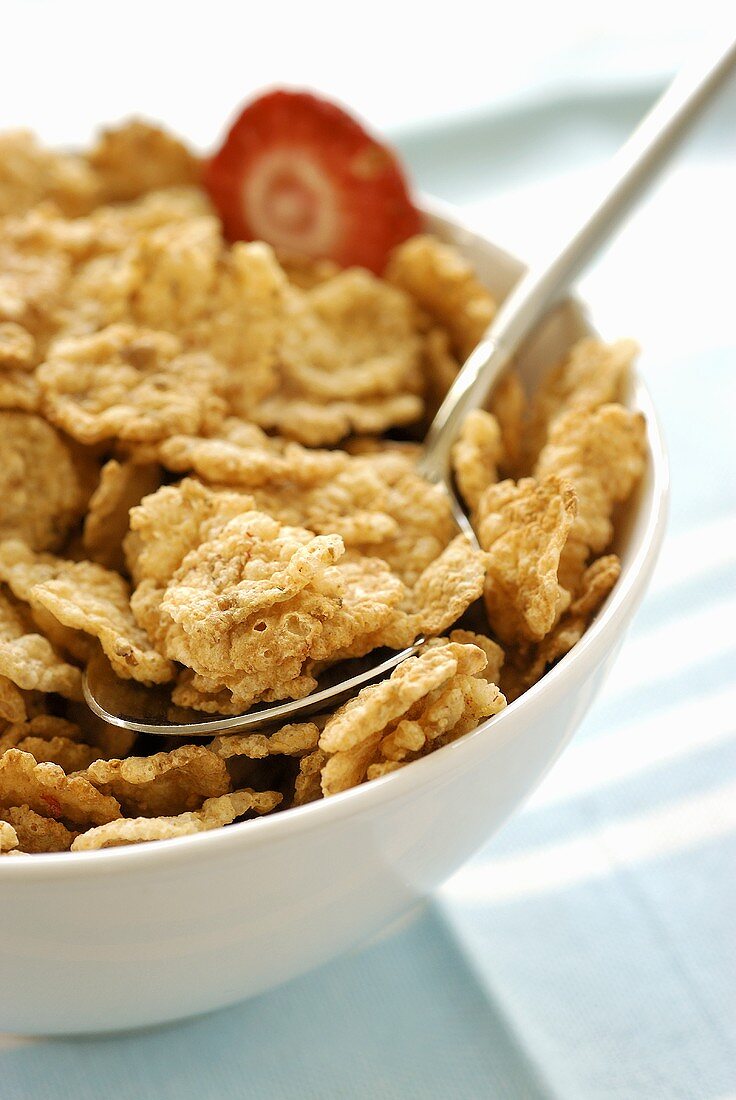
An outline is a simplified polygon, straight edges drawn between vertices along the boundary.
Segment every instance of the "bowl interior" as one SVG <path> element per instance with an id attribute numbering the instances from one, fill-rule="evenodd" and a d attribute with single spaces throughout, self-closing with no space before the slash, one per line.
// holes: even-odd
<path id="1" fill-rule="evenodd" d="M 361 807 L 365 810 L 389 797 L 399 797 L 411 787 L 413 777 L 429 779 L 442 753 L 461 750 L 462 743 L 486 734 L 487 721 L 464 737 L 409 767 L 327 799 L 271 816 L 188 837 L 149 844 L 120 847 L 102 851 L 33 856 L 33 860 L 6 860 L 0 870 L 23 877 L 68 868 L 120 866 L 190 851 L 211 851 L 235 843 L 257 844 L 295 829 L 337 818 Z M 635 378 L 626 402 L 646 415 L 649 457 L 646 472 L 636 493 L 617 518 L 617 534 L 613 548 L 622 559 L 622 576 L 583 640 L 547 675 L 562 676 L 595 636 L 608 629 L 616 630 L 614 621 L 628 604 L 634 605 L 633 590 L 642 591 L 655 559 L 664 528 L 668 482 L 666 457 L 654 411 L 645 386 Z M 569 297 L 551 310 L 520 351 L 515 361 L 525 388 L 532 393 L 544 372 L 562 358 L 578 338 L 595 333 L 583 304 Z M 525 270 L 523 263 L 459 222 L 453 212 L 428 199 L 425 203 L 427 228 L 441 238 L 457 246 L 477 270 L 479 277 L 501 301 Z M 504 725 L 524 702 L 524 695 L 491 722 Z M 543 687 L 546 677 L 530 690 L 536 694 Z"/>

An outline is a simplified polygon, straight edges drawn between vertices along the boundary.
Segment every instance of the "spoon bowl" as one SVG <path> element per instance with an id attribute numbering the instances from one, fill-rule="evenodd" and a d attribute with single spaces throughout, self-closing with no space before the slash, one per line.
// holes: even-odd
<path id="1" fill-rule="evenodd" d="M 287 701 L 277 705 L 266 704 L 256 705 L 245 714 L 233 716 L 211 715 L 172 703 L 169 685 L 146 685 L 133 680 L 122 680 L 117 676 L 103 653 L 99 651 L 88 664 L 83 683 L 85 700 L 92 711 L 109 724 L 137 732 L 165 736 L 193 737 L 210 734 L 262 729 L 277 722 L 288 722 L 296 716 L 301 718 L 339 704 L 368 684 L 391 673 L 398 664 L 417 653 L 425 638 L 419 637 L 412 646 L 399 651 L 376 650 L 366 657 L 338 663 L 321 675 L 319 688 L 304 699 Z"/>

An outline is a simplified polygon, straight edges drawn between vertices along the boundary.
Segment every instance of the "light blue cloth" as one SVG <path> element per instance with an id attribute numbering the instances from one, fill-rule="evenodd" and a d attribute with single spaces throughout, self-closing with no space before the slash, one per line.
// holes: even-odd
<path id="1" fill-rule="evenodd" d="M 0 1042 L 1 1100 L 98 1100 L 182 1100 L 226 1097 L 486 1098 L 586 1100 L 721 1100 L 736 1095 L 736 997 L 734 873 L 736 866 L 736 641 L 736 500 L 733 463 L 736 422 L 734 337 L 726 326 L 714 331 L 716 279 L 693 271 L 692 258 L 673 249 L 664 260 L 650 251 L 636 267 L 612 254 L 606 292 L 590 290 L 595 303 L 631 295 L 632 282 L 645 305 L 646 366 L 671 450 L 674 492 L 670 533 L 659 572 L 603 697 L 534 800 L 397 935 L 256 1000 L 189 1023 L 139 1034 L 99 1039 Z M 475 203 L 498 239 L 517 231 L 520 248 L 524 218 L 512 216 L 511 183 L 538 186 L 556 137 L 565 134 L 566 170 L 587 166 L 590 133 L 603 134 L 602 146 L 615 146 L 652 93 L 647 89 L 624 98 L 507 118 L 476 117 L 457 135 L 404 135 L 403 144 L 427 190 Z M 722 140 L 714 122 L 710 141 L 689 159 L 694 191 L 717 205 L 736 163 L 721 156 Z M 714 259 L 734 255 L 732 206 L 723 205 L 723 235 L 702 245 Z M 535 238 L 545 235 L 548 207 L 538 202 L 525 206 Z M 486 206 L 477 201 L 493 191 L 494 164 L 503 185 Z M 615 317 L 621 331 L 639 334 L 638 326 Z M 693 286 L 678 302 L 676 278 Z M 692 206 L 679 217 L 698 220 Z"/>

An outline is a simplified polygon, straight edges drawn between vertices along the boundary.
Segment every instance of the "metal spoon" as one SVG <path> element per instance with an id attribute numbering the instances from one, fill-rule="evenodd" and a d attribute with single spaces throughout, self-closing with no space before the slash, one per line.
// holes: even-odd
<path id="1" fill-rule="evenodd" d="M 504 302 L 489 329 L 461 369 L 430 426 L 417 468 L 430 483 L 442 485 L 449 497 L 458 527 L 477 546 L 475 534 L 453 491 L 450 468 L 450 451 L 463 421 L 471 410 L 479 408 L 513 355 L 554 302 L 560 299 L 584 268 L 621 225 L 633 206 L 648 188 L 736 67 L 736 41 L 693 70 L 682 70 L 612 161 L 609 184 L 586 220 L 548 265 L 525 274 Z M 169 690 L 118 679 L 101 653 L 91 662 L 84 677 L 84 694 L 89 707 L 108 723 L 140 732 L 189 737 L 220 731 L 256 729 L 274 722 L 299 718 L 342 701 L 368 683 L 388 675 L 401 661 L 417 652 L 424 639 L 419 637 L 412 646 L 399 652 L 375 651 L 358 662 L 347 662 L 334 666 L 321 680 L 319 689 L 303 699 L 254 707 L 246 714 L 229 717 L 205 717 L 198 711 L 172 706 Z"/>

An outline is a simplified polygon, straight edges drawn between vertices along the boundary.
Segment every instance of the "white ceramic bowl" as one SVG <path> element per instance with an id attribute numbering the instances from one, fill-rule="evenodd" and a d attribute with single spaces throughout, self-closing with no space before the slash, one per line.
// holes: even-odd
<path id="1" fill-rule="evenodd" d="M 647 415 L 649 469 L 620 529 L 617 549 L 624 563 L 621 578 L 586 636 L 543 680 L 500 714 L 456 742 L 398 772 L 322 802 L 193 837 L 106 851 L 0 860 L 0 1031 L 34 1034 L 93 1032 L 144 1026 L 201 1013 L 259 993 L 323 963 L 385 929 L 459 867 L 534 789 L 575 731 L 611 666 L 652 572 L 666 523 L 667 459 L 645 387 L 636 382 L 630 401 Z M 434 206 L 427 207 L 432 230 L 461 246 L 492 290 L 502 297 L 521 272 L 520 264 Z M 557 359 L 578 335 L 591 331 L 579 306 L 569 302 L 554 311 L 521 359 L 524 380 L 532 389 L 542 369 Z"/>

